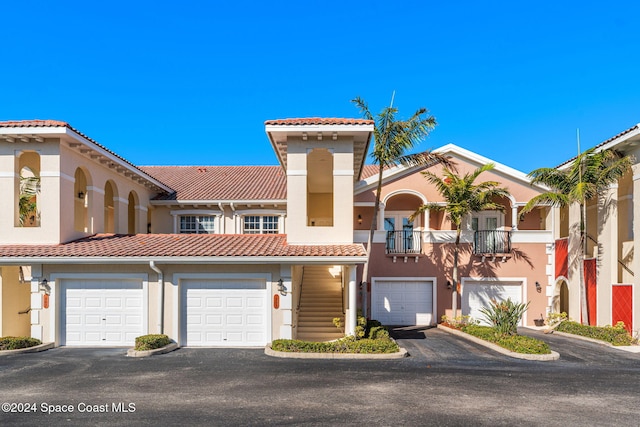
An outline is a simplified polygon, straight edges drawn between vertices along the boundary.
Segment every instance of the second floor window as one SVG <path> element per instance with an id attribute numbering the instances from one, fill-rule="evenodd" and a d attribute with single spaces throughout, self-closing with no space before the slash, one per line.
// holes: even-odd
<path id="1" fill-rule="evenodd" d="M 279 231 L 278 224 L 279 217 L 270 215 L 266 216 L 260 216 L 252 215 L 248 216 L 243 216 L 243 234 L 278 234 Z"/>
<path id="2" fill-rule="evenodd" d="M 195 215 L 191 216 L 180 216 L 179 233 L 194 234 L 213 234 L 215 231 L 214 216 L 198 216 Z"/>

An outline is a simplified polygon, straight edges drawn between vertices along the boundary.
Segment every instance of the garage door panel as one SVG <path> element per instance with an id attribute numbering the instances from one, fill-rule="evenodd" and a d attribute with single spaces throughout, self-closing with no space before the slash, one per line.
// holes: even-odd
<path id="1" fill-rule="evenodd" d="M 490 283 L 471 283 L 465 284 L 462 296 L 462 314 L 468 316 L 484 325 L 489 325 L 484 319 L 484 315 L 479 311 L 483 307 L 490 307 L 493 300 L 500 302 L 510 298 L 514 303 L 522 303 L 522 286 L 520 282 L 507 283 L 497 282 Z"/>
<path id="2" fill-rule="evenodd" d="M 141 280 L 121 280 L 99 279 L 84 280 L 64 279 L 61 285 L 62 309 L 62 332 L 61 341 L 63 345 L 94 346 L 133 346 L 136 337 L 147 333 L 144 329 L 143 285 Z"/>
<path id="3" fill-rule="evenodd" d="M 386 325 L 426 325 L 433 323 L 433 286 L 432 281 L 420 280 L 413 281 L 409 280 L 378 280 L 374 282 L 372 293 L 372 316 L 377 320 Z"/>
<path id="4" fill-rule="evenodd" d="M 210 279 L 206 280 L 185 280 L 181 282 L 181 297 L 188 302 L 192 299 L 201 300 L 200 304 L 187 304 L 184 309 L 185 313 L 182 317 L 186 338 L 186 346 L 261 346 L 267 343 L 266 334 L 267 323 L 266 284 L 265 279 L 239 279 L 223 280 Z M 200 316 L 201 320 L 197 324 L 193 319 L 194 314 Z"/>

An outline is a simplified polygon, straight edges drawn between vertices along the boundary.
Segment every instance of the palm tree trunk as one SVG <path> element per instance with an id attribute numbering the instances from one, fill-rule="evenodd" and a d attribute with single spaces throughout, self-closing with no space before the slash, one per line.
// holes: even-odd
<path id="1" fill-rule="evenodd" d="M 456 233 L 456 237 L 454 250 L 453 271 L 453 276 L 452 297 L 452 312 L 454 323 L 457 316 L 457 300 L 458 296 L 457 292 L 458 282 L 458 264 L 459 248 L 461 229 L 457 228 Z"/>
<path id="2" fill-rule="evenodd" d="M 366 261 L 363 268 L 362 283 L 363 281 L 363 303 L 362 312 L 364 317 L 367 317 L 367 284 L 369 281 L 369 267 L 373 242 L 378 220 L 378 214 L 380 202 L 382 185 L 383 169 L 382 165 L 380 165 L 374 208 L 367 244 L 366 253 Z"/>

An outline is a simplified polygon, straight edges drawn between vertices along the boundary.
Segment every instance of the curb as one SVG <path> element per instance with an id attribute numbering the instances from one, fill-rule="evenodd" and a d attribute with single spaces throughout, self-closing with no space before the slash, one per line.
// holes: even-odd
<path id="1" fill-rule="evenodd" d="M 142 351 L 138 351 L 132 348 L 128 350 L 126 356 L 129 357 L 141 358 L 142 357 L 147 357 L 159 354 L 164 354 L 176 350 L 178 347 L 178 343 L 172 342 L 166 346 L 160 348 L 149 350 Z"/>
<path id="2" fill-rule="evenodd" d="M 449 327 L 438 324 L 436 328 L 446 331 L 446 332 L 463 338 L 493 350 L 504 355 L 514 358 L 536 361 L 551 361 L 558 360 L 560 357 L 559 353 L 551 350 L 551 354 L 527 354 L 514 352 L 499 346 L 463 332 Z"/>
<path id="3" fill-rule="evenodd" d="M 265 348 L 265 354 L 269 356 L 284 358 L 307 359 L 345 359 L 374 360 L 388 360 L 405 358 L 409 355 L 406 349 L 400 347 L 400 351 L 395 353 L 374 354 L 354 353 L 315 353 L 293 352 L 286 352 L 276 351 L 272 349 L 269 343 Z"/>
<path id="4" fill-rule="evenodd" d="M 619 350 L 624 351 L 635 353 L 640 353 L 640 346 L 636 345 L 628 346 L 616 346 L 611 343 L 604 341 L 596 339 L 575 334 L 566 333 L 554 330 L 549 331 L 551 332 L 544 332 L 545 334 L 556 335 L 568 338 L 572 338 L 593 343 L 598 344 Z"/>
<path id="5" fill-rule="evenodd" d="M 55 342 L 50 342 L 31 347 L 24 348 L 20 349 L 8 350 L 1 350 L 0 355 L 20 354 L 25 353 L 34 353 L 44 351 L 55 347 Z"/>

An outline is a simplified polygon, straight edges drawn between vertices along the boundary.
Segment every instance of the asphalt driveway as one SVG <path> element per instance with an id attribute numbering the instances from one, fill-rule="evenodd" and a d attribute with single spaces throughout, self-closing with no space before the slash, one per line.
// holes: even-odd
<path id="1" fill-rule="evenodd" d="M 579 425 L 638 425 L 640 356 L 586 343 L 562 340 L 552 336 L 551 346 L 561 353 L 561 360 L 553 362 L 536 362 L 509 358 L 436 329 L 407 330 L 393 332 L 413 356 L 405 359 L 380 361 L 346 360 L 310 360 L 270 358 L 260 349 L 181 349 L 169 354 L 139 359 L 124 357 L 125 349 L 85 349 L 59 348 L 40 353 L 0 357 L 0 403 L 21 404 L 22 413 L 0 413 L 0 425 L 153 425 L 175 423 L 190 425 L 334 425 L 545 425 L 556 426 Z M 27 413 L 25 403 L 36 410 Z"/>

